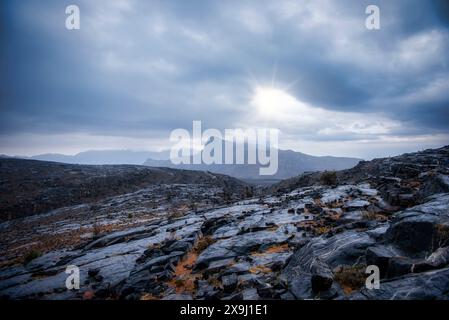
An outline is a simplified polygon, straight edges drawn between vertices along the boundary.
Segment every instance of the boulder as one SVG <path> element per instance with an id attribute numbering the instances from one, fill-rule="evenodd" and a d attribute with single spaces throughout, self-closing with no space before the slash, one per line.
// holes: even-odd
<path id="1" fill-rule="evenodd" d="M 398 256 L 402 255 L 400 251 L 392 246 L 382 245 L 376 245 L 371 247 L 366 250 L 366 254 L 365 259 L 367 265 L 376 265 L 379 269 L 381 278 L 386 277 L 391 259 Z"/>
<path id="2" fill-rule="evenodd" d="M 387 231 L 385 237 L 387 241 L 415 256 L 423 257 L 436 249 L 442 244 L 449 243 L 449 212 L 447 209 L 449 206 L 449 195 L 447 194 L 432 199 L 427 203 L 406 210 L 395 215 L 395 219 L 391 226 Z"/>
<path id="3" fill-rule="evenodd" d="M 312 263 L 310 267 L 311 277 L 311 281 L 312 289 L 315 293 L 328 290 L 331 288 L 333 281 L 333 272 L 326 263 L 321 260 L 317 258 Z"/>

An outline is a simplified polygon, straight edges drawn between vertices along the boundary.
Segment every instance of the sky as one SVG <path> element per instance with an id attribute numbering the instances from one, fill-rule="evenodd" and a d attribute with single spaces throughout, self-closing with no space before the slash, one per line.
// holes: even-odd
<path id="1" fill-rule="evenodd" d="M 275 128 L 280 132 L 279 147 L 316 155 L 353 156 L 368 159 L 449 145 L 449 6 L 447 1 L 401 0 L 352 0 L 202 1 L 74 0 L 66 1 L 2 0 L 0 8 L 0 153 L 12 155 L 33 155 L 48 152 L 70 154 L 92 149 L 164 150 L 170 148 L 169 133 L 178 128 L 192 130 L 192 121 L 201 120 L 204 129 Z M 80 7 L 80 30 L 67 30 L 65 7 L 74 4 Z M 380 7 L 380 30 L 368 30 L 365 25 L 367 6 L 372 4 Z"/>

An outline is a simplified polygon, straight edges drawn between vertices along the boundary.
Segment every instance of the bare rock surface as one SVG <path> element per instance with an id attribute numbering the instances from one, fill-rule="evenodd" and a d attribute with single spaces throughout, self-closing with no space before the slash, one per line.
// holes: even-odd
<path id="1" fill-rule="evenodd" d="M 167 182 L 150 185 L 125 193 L 110 195 L 75 204 L 71 203 L 33 215 L 5 221 L 0 224 L 1 247 L 3 254 L 0 272 L 0 296 L 4 299 L 250 299 L 449 299 L 449 193 L 445 188 L 449 173 L 449 147 L 390 158 L 363 162 L 353 169 L 338 172 L 336 185 L 319 184 L 319 174 L 310 174 L 275 186 L 256 197 L 248 194 L 245 184 L 236 184 L 234 192 L 229 192 L 227 184 L 213 184 L 201 179 L 187 183 Z M 379 267 L 381 275 L 380 289 L 370 290 L 365 287 L 366 266 L 374 264 Z M 77 266 L 80 271 L 80 290 L 66 289 L 66 266 Z"/>

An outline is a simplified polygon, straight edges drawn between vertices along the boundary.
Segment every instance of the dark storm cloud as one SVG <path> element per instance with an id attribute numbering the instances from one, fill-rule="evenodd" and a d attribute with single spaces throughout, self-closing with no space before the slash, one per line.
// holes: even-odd
<path id="1" fill-rule="evenodd" d="M 249 111 L 245 108 L 251 98 L 254 82 L 269 83 L 276 69 L 275 82 L 280 85 L 292 84 L 288 91 L 298 100 L 316 107 L 345 112 L 380 113 L 405 123 L 395 134 L 402 135 L 448 131 L 449 73 L 449 25 L 447 1 L 207 1 L 130 1 L 3 1 L 2 6 L 2 44 L 0 51 L 2 72 L 0 77 L 1 103 L 0 134 L 85 132 L 91 134 L 133 136 L 149 131 L 189 127 L 192 120 L 200 119 L 210 127 L 229 128 Z M 81 11 L 81 31 L 68 31 L 64 29 L 65 7 L 69 4 L 79 4 Z M 381 31 L 370 31 L 365 28 L 365 6 L 376 3 L 381 9 Z"/>

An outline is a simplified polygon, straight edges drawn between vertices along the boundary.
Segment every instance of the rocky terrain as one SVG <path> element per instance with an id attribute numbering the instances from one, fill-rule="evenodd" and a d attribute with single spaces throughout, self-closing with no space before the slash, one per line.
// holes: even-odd
<path id="1" fill-rule="evenodd" d="M 223 299 L 443 299 L 449 299 L 449 147 L 364 162 L 351 169 L 338 172 L 312 173 L 287 180 L 266 189 L 255 197 L 249 192 L 224 192 L 223 187 L 197 183 L 189 184 L 160 183 L 119 195 L 110 195 L 84 203 L 72 204 L 37 215 L 7 221 L 0 224 L 0 233 L 4 265 L 0 272 L 0 296 L 4 299 Z M 79 266 L 81 283 L 80 290 L 67 290 L 65 286 L 67 265 Z M 380 288 L 372 290 L 365 288 L 366 268 L 369 264 L 378 266 L 381 274 Z M 27 252 L 21 260 L 17 258 Z"/>
<path id="2" fill-rule="evenodd" d="M 243 192 L 246 185 L 238 180 L 227 176 L 205 172 L 196 172 L 166 168 L 149 168 L 144 166 L 128 165 L 78 165 L 18 159 L 0 159 L 0 195 L 1 199 L 0 206 L 0 221 L 42 213 L 65 206 L 93 202 L 108 197 L 136 191 L 150 186 L 170 184 L 202 184 L 226 189 L 230 194 Z"/>

